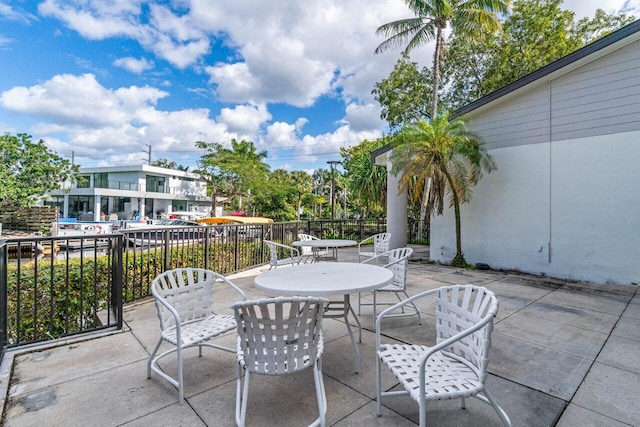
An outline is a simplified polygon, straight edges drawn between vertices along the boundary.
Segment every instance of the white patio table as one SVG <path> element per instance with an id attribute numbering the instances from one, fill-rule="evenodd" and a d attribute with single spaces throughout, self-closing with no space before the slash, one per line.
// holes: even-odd
<path id="1" fill-rule="evenodd" d="M 338 262 L 337 254 L 338 248 L 353 246 L 357 246 L 357 241 L 344 239 L 312 239 L 314 240 L 295 241 L 291 244 L 295 247 L 301 247 L 303 246 L 312 248 L 314 261 L 315 263 L 320 259 L 317 255 L 319 251 L 323 249 L 332 250 L 333 256 L 328 259 Z"/>
<path id="2" fill-rule="evenodd" d="M 273 295 L 284 296 L 318 296 L 343 295 L 343 301 L 331 301 L 325 312 L 324 318 L 343 318 L 355 353 L 355 372 L 359 373 L 359 350 L 348 320 L 348 315 L 350 311 L 359 327 L 359 342 L 362 341 L 361 325 L 359 320 L 350 304 L 350 294 L 363 292 L 385 286 L 393 280 L 393 273 L 388 269 L 375 265 L 345 262 L 329 262 L 325 263 L 304 264 L 271 270 L 256 276 L 254 282 L 256 287 Z"/>

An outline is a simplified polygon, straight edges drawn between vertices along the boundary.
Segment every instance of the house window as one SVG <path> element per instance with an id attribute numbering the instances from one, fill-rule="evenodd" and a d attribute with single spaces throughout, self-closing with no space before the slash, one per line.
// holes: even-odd
<path id="1" fill-rule="evenodd" d="M 108 185 L 108 173 L 95 173 L 94 175 L 93 173 L 94 183 L 94 188 L 109 188 Z"/>
<path id="2" fill-rule="evenodd" d="M 165 193 L 165 177 L 146 175 L 146 191 L 150 192 L 154 192 Z"/>

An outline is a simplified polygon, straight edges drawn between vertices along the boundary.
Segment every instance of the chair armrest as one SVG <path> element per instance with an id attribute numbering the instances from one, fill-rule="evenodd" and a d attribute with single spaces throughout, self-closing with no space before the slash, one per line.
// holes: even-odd
<path id="1" fill-rule="evenodd" d="M 373 236 L 369 236 L 371 237 L 366 238 L 359 243 L 358 244 L 358 250 L 360 253 L 360 249 L 361 245 L 365 244 L 369 244 L 365 242 L 371 241 L 373 240 Z"/>
<path id="2" fill-rule="evenodd" d="M 380 255 L 375 255 L 360 262 L 363 264 L 371 264 L 375 262 L 376 265 L 379 265 L 379 259 L 382 258 L 382 254 L 378 254 Z M 386 265 L 385 266 L 386 268 Z"/>
<path id="3" fill-rule="evenodd" d="M 434 289 L 422 292 L 402 301 L 399 302 L 387 308 L 377 315 L 375 324 L 376 344 L 376 351 L 380 350 L 381 344 L 380 346 L 381 323 L 383 317 L 390 312 L 399 309 L 416 300 L 437 292 L 438 292 L 439 288 Z"/>
<path id="4" fill-rule="evenodd" d="M 224 276 L 220 274 L 214 272 L 214 274 L 226 284 L 234 290 L 241 295 L 243 302 L 247 299 L 245 292 L 242 290 L 227 278 Z"/>

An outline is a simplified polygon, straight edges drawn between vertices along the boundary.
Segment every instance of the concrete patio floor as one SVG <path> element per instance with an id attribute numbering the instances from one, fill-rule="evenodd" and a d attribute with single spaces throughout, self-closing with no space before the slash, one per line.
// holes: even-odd
<path id="1" fill-rule="evenodd" d="M 487 386 L 510 417 L 514 426 L 640 426 L 640 298 L 636 286 L 598 285 L 571 282 L 503 272 L 458 269 L 427 263 L 425 248 L 417 247 L 409 270 L 408 291 L 410 295 L 444 285 L 468 283 L 485 286 L 497 294 L 500 306 L 494 329 Z M 156 375 L 146 379 L 146 360 L 160 334 L 154 304 L 150 299 L 125 307 L 125 331 L 69 341 L 52 348 L 33 349 L 28 353 L 9 352 L 3 361 L 1 381 L 6 390 L 3 421 L 5 426 L 233 426 L 235 405 L 235 355 L 206 348 L 201 359 L 193 348 L 185 354 L 185 405 L 179 406 L 177 390 Z M 325 345 L 323 368 L 328 401 L 327 426 L 412 426 L 418 422 L 418 406 L 408 397 L 385 398 L 382 417 L 375 416 L 375 362 L 372 308 L 366 306 L 360 319 L 364 327 L 359 375 L 353 372 L 353 352 L 344 324 L 331 318 L 324 321 Z M 311 370 L 284 377 L 252 376 L 246 425 L 253 426 L 306 426 L 318 416 Z M 429 426 L 493 426 L 501 423 L 491 407 L 475 399 L 467 399 L 467 409 L 460 409 L 459 400 L 429 403 L 427 416 Z M 384 320 L 383 331 L 391 340 L 432 344 L 435 334 L 430 303 L 420 303 L 424 325 L 418 326 L 414 317 Z M 265 296 L 253 286 L 253 279 L 263 268 L 229 277 L 253 299 Z M 235 300 L 230 291 L 217 292 L 217 306 L 222 310 Z M 383 372 L 383 386 L 388 389 L 397 385 L 389 372 Z M 233 348 L 236 335 L 230 333 L 216 340 Z M 358 259 L 355 251 L 341 251 L 341 261 Z M 171 356 L 161 365 L 170 373 L 176 373 Z"/>

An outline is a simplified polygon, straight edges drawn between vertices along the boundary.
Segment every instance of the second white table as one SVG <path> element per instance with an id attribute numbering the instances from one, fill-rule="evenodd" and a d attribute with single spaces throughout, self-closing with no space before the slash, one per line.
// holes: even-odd
<path id="1" fill-rule="evenodd" d="M 357 246 L 357 241 L 344 239 L 311 239 L 313 240 L 295 241 L 291 244 L 295 247 L 308 247 L 312 248 L 314 261 L 317 262 L 319 257 L 317 255 L 321 249 L 325 249 L 328 251 L 331 248 L 333 255 L 330 260 L 336 261 L 338 260 L 337 255 L 338 248 L 354 246 Z"/>

